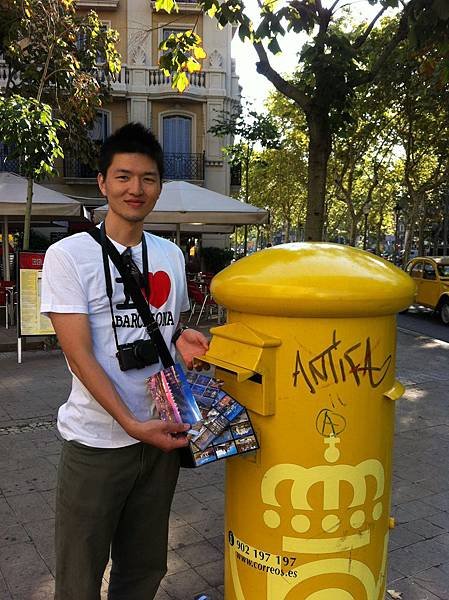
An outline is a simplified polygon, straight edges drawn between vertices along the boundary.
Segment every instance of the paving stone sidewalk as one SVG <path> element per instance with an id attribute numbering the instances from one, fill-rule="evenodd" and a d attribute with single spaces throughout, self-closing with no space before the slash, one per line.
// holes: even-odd
<path id="1" fill-rule="evenodd" d="M 52 600 L 54 584 L 54 551 L 53 547 L 54 493 L 60 442 L 53 423 L 57 408 L 69 393 L 70 381 L 63 357 L 59 351 L 33 351 L 24 353 L 23 365 L 17 365 L 15 353 L 0 354 L 0 600 Z M 398 526 L 391 532 L 388 588 L 402 593 L 402 600 L 449 600 L 449 371 L 448 366 L 449 344 L 400 332 L 398 340 L 398 376 L 407 388 L 405 397 L 398 402 L 392 513 Z M 224 461 L 196 470 L 182 471 L 173 506 L 169 544 L 169 570 L 156 600 L 191 600 L 198 592 L 205 592 L 214 600 L 223 599 L 223 557 Z"/>

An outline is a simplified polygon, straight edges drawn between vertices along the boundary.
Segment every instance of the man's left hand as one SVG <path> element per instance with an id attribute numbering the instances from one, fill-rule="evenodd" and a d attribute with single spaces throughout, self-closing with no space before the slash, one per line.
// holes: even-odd
<path id="1" fill-rule="evenodd" d="M 202 366 L 201 362 L 198 363 L 193 361 L 194 357 L 200 357 L 206 353 L 209 347 L 209 343 L 206 337 L 200 332 L 196 330 L 188 328 L 181 334 L 176 343 L 176 348 L 188 369 L 192 369 L 195 365 L 196 370 L 201 370 Z M 203 367 L 208 368 L 208 366 L 205 362 Z"/>

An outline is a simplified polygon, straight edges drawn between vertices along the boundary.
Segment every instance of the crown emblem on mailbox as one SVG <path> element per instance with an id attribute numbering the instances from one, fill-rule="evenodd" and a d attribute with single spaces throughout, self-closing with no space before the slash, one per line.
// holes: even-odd
<path id="1" fill-rule="evenodd" d="M 274 529 L 281 525 L 280 505 L 276 497 L 276 491 L 279 484 L 286 480 L 292 480 L 291 497 L 292 507 L 298 511 L 291 519 L 291 527 L 296 533 L 305 534 L 309 531 L 320 532 L 314 536 L 283 536 L 283 550 L 300 554 L 332 554 L 362 547 L 370 543 L 370 522 L 379 520 L 384 510 L 382 499 L 384 492 L 384 469 L 380 461 L 373 459 L 368 459 L 356 465 L 340 464 L 339 437 L 323 438 L 326 446 L 324 453 L 325 464 L 307 468 L 294 464 L 279 464 L 269 469 L 262 480 L 261 493 L 263 502 L 271 507 L 264 511 L 263 518 L 266 525 Z M 316 485 L 322 489 L 322 505 L 312 507 L 307 496 Z M 352 498 L 350 502 L 343 505 L 340 500 L 343 484 L 347 489 L 348 483 L 351 488 Z M 368 496 L 368 482 L 371 478 L 375 484 L 374 495 Z M 317 523 L 317 512 L 321 522 Z"/>

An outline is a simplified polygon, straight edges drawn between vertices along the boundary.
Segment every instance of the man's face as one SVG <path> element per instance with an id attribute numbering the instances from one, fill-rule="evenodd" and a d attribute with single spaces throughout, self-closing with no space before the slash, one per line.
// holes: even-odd
<path id="1" fill-rule="evenodd" d="M 119 153 L 114 155 L 112 162 L 108 169 L 105 177 L 100 173 L 97 178 L 99 187 L 103 195 L 107 198 L 110 212 L 116 217 L 128 222 L 142 222 L 147 214 L 152 211 L 161 192 L 161 182 L 156 162 L 148 156 L 137 153 Z"/>

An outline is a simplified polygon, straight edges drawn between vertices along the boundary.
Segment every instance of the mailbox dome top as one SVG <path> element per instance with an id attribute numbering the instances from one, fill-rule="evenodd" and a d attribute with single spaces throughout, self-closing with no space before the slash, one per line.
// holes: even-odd
<path id="1" fill-rule="evenodd" d="M 370 253 L 351 247 L 331 243 L 305 242 L 285 244 L 263 250 L 237 261 L 214 277 L 211 289 L 216 301 L 229 309 L 245 313 L 287 316 L 334 317 L 390 315 L 405 309 L 414 301 L 415 284 L 410 276 L 388 262 Z"/>

